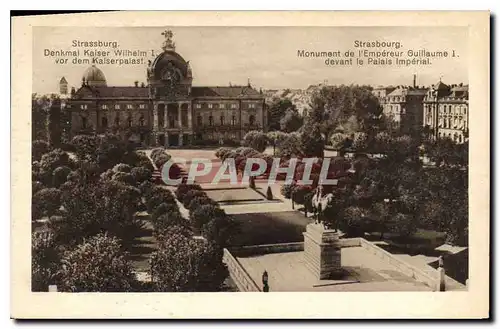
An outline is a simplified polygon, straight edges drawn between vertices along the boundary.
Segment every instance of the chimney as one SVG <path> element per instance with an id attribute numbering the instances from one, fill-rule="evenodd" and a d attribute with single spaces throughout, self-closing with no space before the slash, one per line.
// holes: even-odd
<path id="1" fill-rule="evenodd" d="M 139 85 L 139 82 L 138 81 L 134 81 L 135 88 L 136 87 L 140 86 Z"/>
<path id="2" fill-rule="evenodd" d="M 141 82 L 141 87 L 144 88 L 145 87 L 145 83 L 143 82 Z"/>
<path id="3" fill-rule="evenodd" d="M 415 89 L 416 85 L 416 74 L 414 74 L 413 77 L 413 86 Z"/>

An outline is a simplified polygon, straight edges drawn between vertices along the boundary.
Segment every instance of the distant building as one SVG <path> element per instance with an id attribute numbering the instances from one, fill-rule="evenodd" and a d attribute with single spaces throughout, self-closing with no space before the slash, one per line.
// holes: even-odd
<path id="1" fill-rule="evenodd" d="M 427 92 L 427 88 L 419 88 L 416 84 L 416 76 L 414 76 L 413 86 L 381 87 L 374 88 L 373 94 L 378 97 L 383 110 L 384 115 L 392 121 L 397 129 L 406 134 L 419 134 L 422 126 L 423 108 L 423 100 Z"/>
<path id="2" fill-rule="evenodd" d="M 468 138 L 468 132 L 469 128 L 468 121 L 468 112 L 469 96 L 468 85 L 455 85 L 449 86 L 440 81 L 437 84 L 432 86 L 428 91 L 423 101 L 424 109 L 423 125 L 430 129 L 434 138 L 449 138 L 458 143 L 464 143 Z"/>
<path id="3" fill-rule="evenodd" d="M 193 76 L 189 62 L 176 52 L 171 31 L 164 31 L 163 51 L 153 61 L 149 61 L 147 72 L 147 85 L 136 82 L 131 86 L 108 86 L 104 73 L 94 65 L 88 68 L 83 75 L 81 87 L 77 90 L 73 89 L 66 105 L 71 117 L 71 135 L 112 132 L 120 134 L 129 141 L 144 145 L 177 146 L 195 143 L 200 141 L 216 143 L 223 139 L 238 141 L 250 130 L 266 130 L 267 118 L 264 95 L 249 84 L 242 86 L 208 87 L 192 86 Z M 67 92 L 67 81 L 63 78 L 60 83 L 60 93 Z"/>

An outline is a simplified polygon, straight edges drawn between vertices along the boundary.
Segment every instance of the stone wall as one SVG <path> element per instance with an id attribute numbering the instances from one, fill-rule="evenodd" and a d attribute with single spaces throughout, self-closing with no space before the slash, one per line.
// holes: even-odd
<path id="1" fill-rule="evenodd" d="M 390 253 L 370 242 L 364 239 L 359 238 L 360 246 L 364 248 L 371 253 L 375 255 L 392 265 L 398 268 L 399 271 L 412 278 L 429 286 L 431 289 L 436 290 L 436 284 L 439 280 L 439 277 L 437 271 L 435 271 L 435 275 L 425 272 L 401 260 Z"/>
<path id="2" fill-rule="evenodd" d="M 261 291 L 259 287 L 243 267 L 237 260 L 225 247 L 224 249 L 223 262 L 227 265 L 230 275 L 233 280 L 241 292 L 259 292 Z"/>

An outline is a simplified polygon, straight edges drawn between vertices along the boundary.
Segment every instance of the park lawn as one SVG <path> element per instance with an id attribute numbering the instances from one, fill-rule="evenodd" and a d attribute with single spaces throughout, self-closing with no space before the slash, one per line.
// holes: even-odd
<path id="1" fill-rule="evenodd" d="M 446 233 L 430 230 L 421 229 L 417 229 L 417 231 L 412 235 L 408 237 L 402 237 L 396 236 L 388 238 L 396 243 L 413 244 L 434 244 L 440 241 L 444 241 L 446 237 Z"/>
<path id="2" fill-rule="evenodd" d="M 297 211 L 282 211 L 284 212 L 235 214 L 231 215 L 240 226 L 239 232 L 234 239 L 233 246 L 243 246 L 258 245 L 282 243 L 303 242 L 303 233 L 306 229 L 306 225 L 311 223 L 311 219 L 304 217 L 304 215 Z"/>

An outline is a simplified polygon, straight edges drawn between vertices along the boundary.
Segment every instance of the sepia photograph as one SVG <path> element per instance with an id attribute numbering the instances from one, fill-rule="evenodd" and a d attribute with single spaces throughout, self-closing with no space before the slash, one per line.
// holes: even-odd
<path id="1" fill-rule="evenodd" d="M 87 293 L 124 293 L 151 297 L 159 293 L 210 293 L 214 296 L 248 296 L 244 292 L 265 293 L 262 298 L 282 292 L 317 293 L 327 300 L 330 292 L 423 292 L 431 299 L 468 294 L 481 277 L 470 275 L 469 247 L 479 242 L 468 231 L 475 219 L 489 232 L 488 212 L 471 218 L 470 165 L 472 149 L 480 150 L 490 139 L 479 131 L 476 141 L 471 120 L 489 117 L 489 109 L 468 105 L 476 90 L 470 64 L 479 57 L 472 52 L 471 29 L 468 25 L 364 26 L 357 25 L 325 26 L 185 25 L 164 20 L 163 25 L 82 26 L 78 24 L 45 24 L 31 27 L 31 86 L 25 81 L 26 92 L 31 89 L 31 114 L 24 110 L 25 132 L 32 156 L 23 173 L 31 188 L 24 191 L 32 221 L 28 231 L 19 234 L 30 235 L 29 291 L 37 296 L 83 296 Z M 333 299 L 351 294 L 331 294 Z M 28 217 L 16 219 L 28 224 Z M 489 89 L 489 79 L 481 82 Z M 484 174 L 483 167 L 474 172 Z"/>

